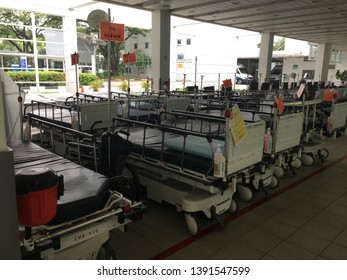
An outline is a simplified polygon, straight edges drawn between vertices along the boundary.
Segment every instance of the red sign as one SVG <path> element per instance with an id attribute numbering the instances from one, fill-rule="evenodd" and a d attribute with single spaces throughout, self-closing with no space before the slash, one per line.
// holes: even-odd
<path id="1" fill-rule="evenodd" d="M 326 90 L 325 89 L 324 94 L 323 100 L 328 101 L 333 101 L 333 92 L 330 90 Z"/>
<path id="2" fill-rule="evenodd" d="M 284 104 L 282 96 L 281 96 L 277 98 L 276 101 L 277 108 L 279 113 L 281 114 L 283 111 L 285 107 Z"/>
<path id="3" fill-rule="evenodd" d="M 136 61 L 136 53 L 130 53 L 126 54 L 123 54 L 123 60 L 124 64 L 133 63 L 137 62 Z"/>
<path id="4" fill-rule="evenodd" d="M 78 53 L 74 52 L 76 53 L 71 54 L 71 65 L 75 65 L 79 63 L 79 57 Z"/>
<path id="5" fill-rule="evenodd" d="M 107 22 L 101 22 L 100 25 L 100 39 L 103 40 L 111 41 L 124 42 L 124 24 L 119 24 Z"/>
<path id="6" fill-rule="evenodd" d="M 223 84 L 225 88 L 233 86 L 232 85 L 232 80 L 231 79 L 227 79 L 223 81 Z"/>

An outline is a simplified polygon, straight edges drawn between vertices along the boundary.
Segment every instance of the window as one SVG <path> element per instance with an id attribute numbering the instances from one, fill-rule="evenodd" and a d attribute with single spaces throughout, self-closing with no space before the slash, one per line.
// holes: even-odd
<path id="1" fill-rule="evenodd" d="M 186 45 L 191 45 L 191 40 L 192 39 L 188 38 L 186 40 Z"/>
<path id="2" fill-rule="evenodd" d="M 317 55 L 317 51 L 318 47 L 314 45 L 310 45 L 309 55 L 309 59 L 311 60 L 315 60 Z"/>
<path id="3" fill-rule="evenodd" d="M 298 69 L 298 65 L 294 64 L 293 67 L 293 69 Z"/>
<path id="4" fill-rule="evenodd" d="M 312 80 L 314 79 L 314 75 L 315 71 L 313 70 L 303 70 L 302 72 L 302 76 L 303 78 L 308 80 Z"/>
<path id="5" fill-rule="evenodd" d="M 181 46 L 182 42 L 182 40 L 181 39 L 177 39 L 177 46 Z"/>
<path id="6" fill-rule="evenodd" d="M 330 61 L 333 62 L 340 62 L 340 51 L 336 50 L 331 50 L 330 55 Z"/>
<path id="7" fill-rule="evenodd" d="M 148 49 L 149 47 L 149 43 L 147 42 L 145 42 L 145 49 Z"/>
<path id="8" fill-rule="evenodd" d="M 137 49 L 138 48 L 138 44 L 136 43 L 134 43 L 134 49 Z"/>

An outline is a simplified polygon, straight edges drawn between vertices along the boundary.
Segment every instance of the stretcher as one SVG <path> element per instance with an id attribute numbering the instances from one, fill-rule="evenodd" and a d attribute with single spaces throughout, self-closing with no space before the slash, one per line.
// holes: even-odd
<path id="1" fill-rule="evenodd" d="M 248 135 L 236 146 L 225 118 L 203 116 L 193 113 L 165 112 L 167 123 L 158 125 L 134 121 L 122 118 L 115 118 L 118 124 L 128 130 L 129 138 L 134 148 L 127 161 L 131 165 L 139 178 L 140 183 L 146 187 L 148 197 L 160 203 L 164 201 L 174 205 L 177 211 L 185 214 L 188 229 L 192 235 L 197 235 L 202 228 L 202 219 L 215 220 L 222 225 L 221 215 L 228 211 L 232 213 L 237 210 L 237 203 L 234 197 L 236 190 L 248 201 L 253 198 L 250 185 L 263 188 L 271 184 L 273 170 L 262 162 L 265 124 L 263 121 L 245 123 Z M 217 176 L 214 172 L 216 167 L 214 154 L 219 144 L 225 159 L 225 172 Z M 178 125 L 173 119 L 182 118 L 183 122 Z"/>
<path id="2" fill-rule="evenodd" d="M 60 191 L 55 213 L 45 222 L 40 222 L 42 217 L 46 217 L 48 213 L 40 211 L 36 214 L 39 201 L 34 205 L 29 201 L 25 208 L 18 212 L 22 212 L 31 220 L 30 224 L 26 221 L 19 226 L 20 245 L 23 259 L 111 259 L 116 257 L 109 240 L 109 231 L 116 229 L 125 231 L 129 223 L 141 218 L 144 208 L 140 201 L 133 201 L 123 196 L 117 189 L 119 178 L 115 177 L 111 179 L 59 156 L 31 142 L 16 142 L 8 144 L 14 151 L 14 164 L 16 175 L 28 170 L 35 174 L 39 174 L 43 168 L 48 168 L 58 174 L 64 187 L 59 187 Z M 45 200 L 49 193 L 44 193 L 41 199 Z M 17 198 L 18 203 L 23 203 L 23 199 Z M 34 221 L 31 217 L 36 215 L 39 216 Z M 43 181 L 37 184 L 41 187 Z M 45 202 L 40 209 L 46 206 Z M 22 204 L 18 204 L 19 210 Z M 32 196 L 31 201 L 36 197 Z"/>

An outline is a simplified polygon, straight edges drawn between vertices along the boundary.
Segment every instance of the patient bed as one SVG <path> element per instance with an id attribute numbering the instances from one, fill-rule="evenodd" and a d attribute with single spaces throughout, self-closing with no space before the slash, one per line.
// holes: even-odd
<path id="1" fill-rule="evenodd" d="M 100 247 L 108 241 L 110 230 L 116 228 L 122 229 L 137 215 L 142 211 L 139 202 L 133 202 L 125 198 L 121 194 L 112 191 L 112 180 L 98 173 L 79 165 L 49 151 L 31 142 L 12 142 L 8 144 L 13 150 L 15 172 L 27 168 L 48 168 L 63 176 L 64 186 L 64 193 L 57 202 L 57 213 L 47 224 L 30 228 L 30 235 L 27 237 L 28 229 L 20 227 L 22 256 L 26 258 L 49 258 L 62 259 L 95 257 Z M 92 230 L 93 234 L 77 241 L 76 237 Z M 134 216 L 125 214 L 123 207 L 130 207 Z M 85 256 L 89 250 L 95 252 L 93 256 Z"/>
<path id="2" fill-rule="evenodd" d="M 263 121 L 245 123 L 248 134 L 241 143 L 235 144 L 226 120 L 224 117 L 197 116 L 192 113 L 165 112 L 168 116 L 166 124 L 157 125 L 133 121 L 120 118 L 115 118 L 119 125 L 125 126 L 129 133 L 129 139 L 133 144 L 134 148 L 128 160 L 129 164 L 133 167 L 139 177 L 141 184 L 146 186 L 148 197 L 159 202 L 167 202 L 175 206 L 177 211 L 184 211 L 189 231 L 195 236 L 201 229 L 199 214 L 203 213 L 207 218 L 216 220 L 220 222 L 219 216 L 226 211 L 232 212 L 236 210 L 236 202 L 233 197 L 237 189 L 244 192 L 248 184 L 267 186 L 271 183 L 272 173 L 262 162 L 263 148 L 263 140 L 265 125 Z M 219 144 L 225 157 L 225 174 L 221 177 L 214 174 L 214 154 Z M 179 116 L 181 118 L 178 124 L 174 119 Z M 188 117 L 190 119 L 188 123 L 183 119 Z M 261 168 L 262 172 L 255 171 Z"/>

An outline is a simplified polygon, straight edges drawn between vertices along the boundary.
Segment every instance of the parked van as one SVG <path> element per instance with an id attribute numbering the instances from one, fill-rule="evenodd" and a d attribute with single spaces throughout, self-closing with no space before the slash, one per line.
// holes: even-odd
<path id="1" fill-rule="evenodd" d="M 282 66 L 282 64 L 278 64 L 274 66 L 272 70 L 271 69 L 270 81 L 280 81 L 282 77 L 283 64 Z"/>
<path id="2" fill-rule="evenodd" d="M 253 81 L 254 79 L 253 75 L 249 74 L 246 68 L 242 64 L 238 64 L 236 68 L 235 76 L 235 80 L 237 84 L 247 84 Z"/>

